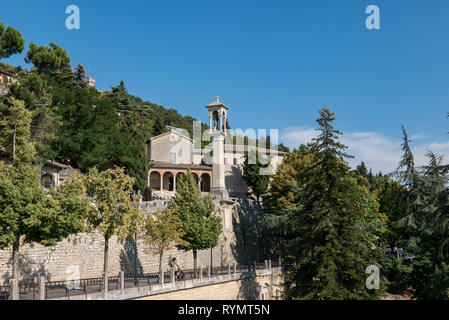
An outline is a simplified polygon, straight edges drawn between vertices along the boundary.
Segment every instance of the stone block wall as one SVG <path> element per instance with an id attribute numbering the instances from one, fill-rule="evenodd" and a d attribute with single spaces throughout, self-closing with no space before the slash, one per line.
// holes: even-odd
<path id="1" fill-rule="evenodd" d="M 52 247 L 46 247 L 39 245 L 20 247 L 19 262 L 20 281 L 25 282 L 36 282 L 38 277 L 43 276 L 49 281 L 63 281 L 76 278 L 98 278 L 102 276 L 104 251 L 104 238 L 99 234 L 79 234 L 63 241 Z M 109 242 L 109 275 L 116 275 L 122 270 L 128 274 L 157 272 L 159 268 L 159 255 L 155 252 L 151 252 L 142 239 L 137 239 L 137 255 L 135 242 L 129 241 L 120 244 L 114 236 Z M 245 264 L 255 259 L 256 255 L 250 247 L 242 245 L 235 236 L 238 221 L 232 222 L 228 221 L 220 238 L 219 245 L 212 250 L 213 266 L 226 266 L 235 262 L 239 264 Z M 168 263 L 170 258 L 175 256 L 183 269 L 193 269 L 193 253 L 181 251 L 175 249 L 165 253 L 163 257 L 163 268 L 168 270 Z M 7 284 L 11 276 L 12 250 L 0 250 L 0 285 Z M 151 202 L 142 202 L 139 206 L 149 214 L 165 208 L 169 203 L 165 201 L 153 201 Z M 205 266 L 210 265 L 211 257 L 211 250 L 198 251 L 198 264 Z M 231 214 L 232 210 L 228 210 L 225 214 Z"/>
<path id="2" fill-rule="evenodd" d="M 53 247 L 46 247 L 39 245 L 20 247 L 19 264 L 20 280 L 24 282 L 37 281 L 38 276 L 43 276 L 49 281 L 64 281 L 72 277 L 89 278 L 102 277 L 104 250 L 104 240 L 100 234 L 81 234 L 65 240 Z M 157 272 L 159 267 L 159 257 L 157 253 L 149 251 L 142 239 L 137 239 L 137 255 L 135 242 L 126 241 L 122 244 L 118 242 L 116 237 L 112 237 L 109 244 L 109 275 L 116 275 L 122 270 L 129 274 L 134 274 L 136 269 L 138 273 L 150 273 Z M 176 257 L 182 268 L 187 269 L 193 268 L 193 253 L 174 249 L 165 253 L 163 257 L 163 268 L 168 271 L 169 267 L 168 261 L 172 257 Z M 0 285 L 6 284 L 11 276 L 12 250 L 0 250 Z M 224 262 L 224 255 L 229 263 L 233 263 L 233 259 L 223 251 L 230 249 L 219 246 L 212 250 L 213 266 L 221 266 Z M 198 263 L 205 266 L 210 265 L 211 257 L 211 250 L 198 251 Z"/>

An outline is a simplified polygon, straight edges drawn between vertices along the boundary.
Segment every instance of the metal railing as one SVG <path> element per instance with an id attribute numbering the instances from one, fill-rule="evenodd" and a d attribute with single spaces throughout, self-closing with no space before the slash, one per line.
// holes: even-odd
<path id="1" fill-rule="evenodd" d="M 0 300 L 8 300 L 9 298 L 9 286 L 0 286 Z"/>
<path id="2" fill-rule="evenodd" d="M 100 293 L 104 291 L 104 280 L 102 276 L 101 278 L 91 278 L 68 281 L 49 281 L 45 283 L 45 299 L 66 298 L 89 294 Z M 136 287 L 150 286 L 162 283 L 159 273 L 149 273 L 147 274 L 126 274 L 124 277 L 124 289 Z M 21 283 L 19 286 L 19 300 L 39 300 L 38 283 Z M 254 271 L 254 266 L 256 266 L 256 270 L 263 270 L 270 266 L 266 261 L 261 263 L 242 265 L 235 265 L 236 274 L 243 274 Z M 234 274 L 234 265 L 226 266 L 213 267 L 211 271 L 211 277 L 230 274 Z M 110 276 L 108 279 L 108 291 L 119 290 L 121 285 L 119 276 Z M 195 279 L 195 274 L 194 269 L 182 270 L 182 279 L 175 279 L 175 281 L 190 281 Z M 5 300 L 9 298 L 10 286 L 0 286 L 0 300 Z M 196 279 L 202 278 L 207 279 L 209 271 L 207 267 L 198 268 Z M 163 284 L 173 282 L 171 270 L 164 270 Z M 271 267 L 278 267 L 280 262 L 271 260 Z M 199 275 L 202 270 L 202 276 Z"/>

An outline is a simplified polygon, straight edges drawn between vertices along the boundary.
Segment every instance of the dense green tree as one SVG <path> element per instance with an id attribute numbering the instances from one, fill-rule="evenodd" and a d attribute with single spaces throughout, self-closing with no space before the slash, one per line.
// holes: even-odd
<path id="1" fill-rule="evenodd" d="M 100 172 L 95 168 L 90 170 L 85 179 L 85 183 L 87 190 L 95 209 L 91 213 L 88 218 L 90 232 L 95 230 L 103 235 L 105 241 L 104 252 L 104 275 L 108 276 L 109 241 L 115 235 L 120 242 L 124 242 L 127 238 L 134 240 L 134 235 L 138 232 L 143 221 L 143 215 L 138 208 L 138 201 L 133 195 L 132 188 L 134 184 L 134 178 L 128 176 L 124 173 L 124 169 L 118 167 Z"/>
<path id="2" fill-rule="evenodd" d="M 30 44 L 29 50 L 25 59 L 25 63 L 32 63 L 40 73 L 41 72 L 49 74 L 56 75 L 60 78 L 65 78 L 69 77 L 73 78 L 72 69 L 67 51 L 53 43 L 54 42 L 49 43 L 49 46 L 38 46 L 32 42 Z"/>
<path id="3" fill-rule="evenodd" d="M 12 245 L 13 250 L 12 267 L 12 278 L 18 278 L 18 256 L 21 245 L 28 243 L 39 243 L 46 246 L 52 246 L 70 235 L 83 231 L 85 217 L 89 207 L 88 199 L 84 197 L 84 190 L 78 179 L 74 178 L 58 190 L 47 192 L 41 187 L 39 179 L 39 168 L 33 165 L 35 152 L 33 144 L 29 142 L 30 136 L 31 113 L 25 107 L 22 101 L 9 98 L 10 106 L 2 106 L 2 113 L 7 115 L 1 120 L 0 140 L 6 146 L 5 150 L 10 159 L 9 164 L 0 162 L 0 221 L 0 248 L 4 249 Z"/>
<path id="4" fill-rule="evenodd" d="M 172 249 L 177 245 L 187 245 L 182 239 L 183 233 L 181 220 L 174 210 L 166 209 L 165 210 L 159 211 L 153 214 L 147 215 L 141 232 L 141 237 L 145 242 L 149 249 L 149 253 L 154 250 L 159 256 L 159 275 L 162 271 L 162 260 L 165 252 Z"/>
<path id="5" fill-rule="evenodd" d="M 449 239 L 449 192 L 447 186 L 449 179 L 447 172 L 448 168 L 442 164 L 442 157 L 429 152 L 427 156 L 430 164 L 421 168 L 416 168 L 407 133 L 403 126 L 403 157 L 400 163 L 397 174 L 407 188 L 407 199 L 409 204 L 408 215 L 399 221 L 403 242 L 407 251 L 415 256 L 413 263 L 413 270 L 411 274 L 411 284 L 415 291 L 415 296 L 421 299 L 449 299 L 449 280 L 448 276 L 449 252 L 449 247 L 447 239 Z"/>
<path id="6" fill-rule="evenodd" d="M 296 176 L 298 181 L 294 198 L 295 207 L 284 210 L 282 215 L 272 217 L 272 223 L 279 228 L 283 228 L 290 239 L 289 244 L 292 251 L 294 266 L 286 278 L 285 294 L 288 299 L 367 299 L 379 297 L 380 291 L 368 291 L 365 287 L 365 270 L 368 266 L 378 264 L 381 258 L 381 250 L 375 246 L 377 239 L 377 233 L 383 229 L 383 218 L 378 212 L 378 205 L 375 198 L 369 193 L 367 189 L 357 185 L 356 181 L 352 176 L 344 159 L 349 156 L 343 150 L 348 148 L 337 141 L 341 132 L 333 128 L 334 115 L 326 108 L 319 111 L 321 117 L 317 120 L 320 134 L 308 147 L 315 161 Z"/>
<path id="7" fill-rule="evenodd" d="M 202 196 L 197 183 L 192 173 L 189 171 L 185 176 L 181 177 L 177 186 L 177 193 L 171 200 L 169 207 L 180 217 L 184 234 L 182 238 L 186 244 L 177 246 L 180 249 L 186 251 L 193 251 L 195 275 L 196 275 L 198 266 L 197 257 L 198 250 L 203 250 L 212 248 L 218 245 L 219 236 L 222 230 L 221 218 L 215 215 L 215 207 L 210 196 Z"/>
<path id="8" fill-rule="evenodd" d="M 80 83 L 84 83 L 84 81 L 86 78 L 85 70 L 83 65 L 79 64 L 77 68 L 76 67 L 74 75 L 75 77 L 75 81 L 79 82 Z"/>
<path id="9" fill-rule="evenodd" d="M 24 46 L 25 42 L 20 32 L 13 28 L 8 26 L 5 31 L 5 25 L 0 21 L 0 60 L 2 59 L 9 58 L 11 55 L 20 53 L 24 50 Z"/>
<path id="10" fill-rule="evenodd" d="M 268 190 L 269 183 L 270 179 L 270 175 L 265 171 L 269 170 L 270 163 L 268 160 L 264 161 L 261 161 L 260 157 L 260 153 L 256 151 L 245 154 L 245 161 L 243 165 L 243 178 L 250 189 L 251 193 L 255 196 L 257 202 L 260 206 L 262 196 L 265 195 Z M 261 162 L 266 162 L 265 165 Z"/>
<path id="11" fill-rule="evenodd" d="M 38 155 L 42 161 L 55 158 L 57 153 L 52 146 L 57 141 L 57 132 L 62 124 L 61 119 L 57 114 L 57 108 L 53 106 L 52 99 L 51 88 L 46 80 L 34 72 L 21 76 L 19 81 L 10 85 L 10 91 L 9 95 L 25 102 L 25 107 L 32 112 L 31 139 L 35 144 Z"/>

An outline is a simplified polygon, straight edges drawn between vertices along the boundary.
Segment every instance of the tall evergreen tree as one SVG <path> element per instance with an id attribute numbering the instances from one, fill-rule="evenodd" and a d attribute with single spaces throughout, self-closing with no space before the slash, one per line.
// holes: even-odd
<path id="1" fill-rule="evenodd" d="M 9 58 L 11 55 L 20 53 L 24 50 L 24 46 L 25 42 L 20 32 L 12 27 L 7 27 L 5 31 L 5 25 L 0 21 L 0 60 L 5 58 Z"/>
<path id="2" fill-rule="evenodd" d="M 337 141 L 342 132 L 334 129 L 332 123 L 335 119 L 334 114 L 329 109 L 325 108 L 320 111 L 318 135 L 308 146 L 314 160 L 310 165 L 297 175 L 298 180 L 294 201 L 296 207 L 284 210 L 282 215 L 274 219 L 279 228 L 284 228 L 288 233 L 294 266 L 286 278 L 286 297 L 292 299 L 366 299 L 378 297 L 380 291 L 368 291 L 365 287 L 365 271 L 368 266 L 380 263 L 381 251 L 375 246 L 377 236 L 376 232 L 381 232 L 384 221 L 378 211 L 378 205 L 375 198 L 365 188 L 358 186 L 351 174 L 344 158 L 351 157 L 344 152 L 347 147 Z"/>
<path id="3" fill-rule="evenodd" d="M 407 188 L 407 196 L 409 204 L 409 214 L 399 221 L 403 242 L 407 251 L 415 256 L 411 278 L 411 284 L 415 291 L 415 297 L 422 299 L 449 299 L 449 247 L 447 239 L 449 239 L 449 192 L 447 186 L 449 179 L 447 172 L 449 167 L 442 165 L 442 157 L 429 152 L 427 156 L 430 164 L 421 168 L 416 168 L 408 137 L 403 126 L 403 156 L 397 173 Z"/>
<path id="4" fill-rule="evenodd" d="M 243 165 L 243 178 L 250 189 L 251 192 L 255 197 L 258 205 L 262 204 L 261 203 L 262 196 L 265 195 L 268 190 L 270 176 L 262 170 L 268 170 L 270 163 L 268 160 L 266 164 L 261 163 L 259 156 L 261 154 L 257 151 L 255 152 L 250 152 L 245 155 L 245 161 Z"/>

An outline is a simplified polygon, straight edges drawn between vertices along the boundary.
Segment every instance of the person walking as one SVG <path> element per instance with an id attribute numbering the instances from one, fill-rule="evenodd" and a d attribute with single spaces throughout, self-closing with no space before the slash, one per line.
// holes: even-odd
<path id="1" fill-rule="evenodd" d="M 175 277 L 175 281 L 179 281 L 180 273 L 181 270 L 176 258 L 175 256 L 170 262 L 170 265 L 173 269 L 174 267 Z"/>

